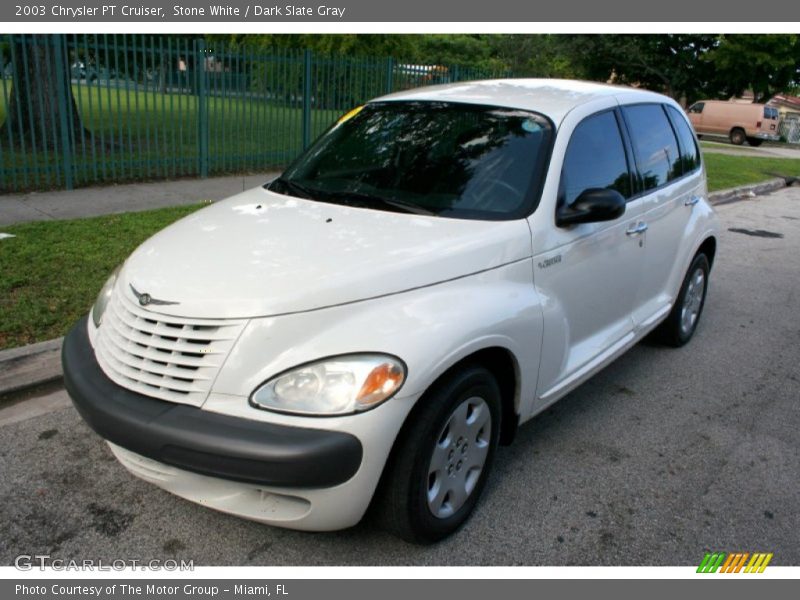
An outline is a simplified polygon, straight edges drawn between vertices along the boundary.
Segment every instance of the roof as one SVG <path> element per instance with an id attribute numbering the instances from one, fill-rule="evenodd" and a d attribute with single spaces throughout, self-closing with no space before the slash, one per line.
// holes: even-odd
<path id="1" fill-rule="evenodd" d="M 499 106 L 535 111 L 548 117 L 557 124 L 561 122 L 566 114 L 576 107 L 595 100 L 612 96 L 629 98 L 633 96 L 652 101 L 665 101 L 665 97 L 651 92 L 628 87 L 603 84 L 575 80 L 553 79 L 496 79 L 429 86 L 390 94 L 377 99 L 381 101 L 442 101 Z"/>
<path id="2" fill-rule="evenodd" d="M 770 100 L 768 104 L 780 104 L 796 108 L 800 108 L 800 97 L 792 96 L 784 94 L 777 94 Z"/>

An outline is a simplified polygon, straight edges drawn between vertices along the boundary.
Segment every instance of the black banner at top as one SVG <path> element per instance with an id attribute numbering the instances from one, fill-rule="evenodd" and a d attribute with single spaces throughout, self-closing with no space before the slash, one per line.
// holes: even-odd
<path id="1" fill-rule="evenodd" d="M 288 0 L 278 1 L 228 0 L 218 3 L 201 0 L 136 0 L 129 2 L 122 0 L 25 0 L 0 5 L 0 20 L 6 23 L 34 23 L 129 22 L 145 23 L 214 22 L 297 23 L 344 22 L 460 22 L 476 23 L 499 22 L 700 22 L 717 23 L 721 21 L 743 23 L 779 21 L 783 23 L 800 22 L 800 3 L 772 4 L 771 10 L 759 10 L 752 3 L 741 0 L 728 0 L 722 4 L 716 0 L 672 0 L 668 2 L 643 2 L 639 0 L 561 0 L 557 2 L 508 0 L 437 0 L 405 0 L 401 2 L 379 2 L 375 0 Z"/>

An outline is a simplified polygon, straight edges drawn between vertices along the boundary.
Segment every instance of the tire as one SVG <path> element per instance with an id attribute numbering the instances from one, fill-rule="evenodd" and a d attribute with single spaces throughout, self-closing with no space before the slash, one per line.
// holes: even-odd
<path id="1" fill-rule="evenodd" d="M 501 397 L 499 387 L 493 375 L 484 367 L 471 365 L 454 372 L 435 384 L 423 397 L 401 432 L 385 472 L 377 510 L 382 524 L 394 534 L 409 542 L 428 544 L 441 540 L 459 529 L 470 516 L 486 483 L 498 443 L 501 413 Z"/>
<path id="2" fill-rule="evenodd" d="M 746 140 L 746 135 L 743 129 L 737 127 L 731 130 L 729 136 L 730 142 L 735 145 L 742 145 Z"/>
<path id="3" fill-rule="evenodd" d="M 758 147 L 762 145 L 763 142 L 764 141 L 758 138 L 748 137 L 747 140 L 750 146 L 754 147 Z"/>
<path id="4" fill-rule="evenodd" d="M 707 291 L 710 268 L 709 262 L 705 254 L 699 253 L 694 258 L 685 276 L 676 301 L 669 315 L 656 331 L 658 339 L 669 346 L 678 347 L 685 345 L 695 333 L 704 305 Z"/>

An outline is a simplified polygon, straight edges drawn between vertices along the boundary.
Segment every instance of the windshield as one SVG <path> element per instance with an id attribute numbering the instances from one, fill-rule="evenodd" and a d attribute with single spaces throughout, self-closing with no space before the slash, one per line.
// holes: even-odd
<path id="1" fill-rule="evenodd" d="M 552 126 L 542 115 L 520 110 L 455 103 L 423 102 L 384 102 L 370 104 L 349 113 L 330 129 L 279 178 L 269 185 L 270 191 L 315 200 L 379 209 L 460 218 L 503 220 L 527 216 L 537 204 L 551 143 Z"/>

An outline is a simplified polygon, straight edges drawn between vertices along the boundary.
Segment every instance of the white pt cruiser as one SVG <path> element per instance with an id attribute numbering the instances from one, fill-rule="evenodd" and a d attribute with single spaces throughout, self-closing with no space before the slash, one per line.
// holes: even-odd
<path id="1" fill-rule="evenodd" d="M 615 359 L 653 330 L 667 343 L 679 347 L 692 337 L 702 310 L 717 243 L 718 224 L 707 199 L 705 172 L 694 134 L 680 106 L 664 96 L 640 90 L 556 80 L 496 80 L 429 87 L 381 97 L 344 115 L 276 180 L 193 213 L 144 242 L 108 280 L 92 310 L 67 336 L 63 350 L 64 380 L 79 412 L 130 472 L 177 495 L 215 509 L 273 525 L 306 530 L 334 530 L 357 524 L 373 501 L 386 526 L 406 539 L 429 543 L 450 534 L 466 520 L 478 500 L 498 445 L 510 443 L 519 424 L 527 421 Z"/>

